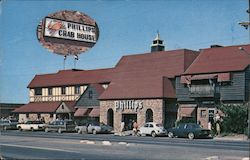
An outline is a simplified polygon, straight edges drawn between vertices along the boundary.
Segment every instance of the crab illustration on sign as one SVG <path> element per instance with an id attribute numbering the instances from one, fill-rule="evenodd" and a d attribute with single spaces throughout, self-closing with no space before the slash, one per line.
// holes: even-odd
<path id="1" fill-rule="evenodd" d="M 65 27 L 63 23 L 59 21 L 55 20 L 51 20 L 48 24 L 49 25 L 45 28 L 48 29 L 51 35 L 52 35 L 56 34 L 54 33 L 61 29 L 65 29 Z"/>

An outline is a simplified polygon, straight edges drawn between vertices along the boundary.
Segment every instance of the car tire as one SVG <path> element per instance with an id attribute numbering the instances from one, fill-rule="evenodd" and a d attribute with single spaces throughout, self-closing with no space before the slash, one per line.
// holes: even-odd
<path id="1" fill-rule="evenodd" d="M 152 137 L 156 137 L 156 132 L 154 131 L 152 131 L 151 135 Z"/>
<path id="2" fill-rule="evenodd" d="M 48 133 L 49 131 L 49 129 L 47 128 L 45 128 L 45 132 Z"/>
<path id="3" fill-rule="evenodd" d="M 138 130 L 136 136 L 141 136 L 140 130 L 139 132 Z"/>
<path id="4" fill-rule="evenodd" d="M 17 130 L 22 131 L 22 128 L 20 127 L 17 128 L 19 129 Z"/>
<path id="5" fill-rule="evenodd" d="M 58 134 L 59 132 L 61 135 L 62 131 L 60 127 L 58 130 Z"/>
<path id="6" fill-rule="evenodd" d="M 194 139 L 195 135 L 194 137 L 194 133 L 190 132 L 188 135 L 189 140 L 190 139 Z"/>
<path id="7" fill-rule="evenodd" d="M 93 129 L 92 132 L 92 134 L 96 135 L 95 134 L 97 133 L 95 129 Z"/>
<path id="8" fill-rule="evenodd" d="M 174 136 L 173 132 L 168 132 L 168 137 L 170 138 L 174 138 Z"/>

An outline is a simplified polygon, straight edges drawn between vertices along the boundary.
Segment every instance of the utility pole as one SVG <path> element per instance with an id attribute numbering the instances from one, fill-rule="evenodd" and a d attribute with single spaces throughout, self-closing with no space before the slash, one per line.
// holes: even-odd
<path id="1" fill-rule="evenodd" d="M 248 0 L 248 8 L 246 12 L 248 13 L 248 21 L 244 21 L 239 23 L 239 25 L 243 26 L 246 30 L 247 28 L 249 32 L 249 38 L 248 36 L 249 40 L 249 44 L 250 42 L 250 0 Z M 247 119 L 248 127 L 248 139 L 250 139 L 250 104 L 249 102 L 245 105 L 247 106 L 248 114 L 248 121 Z"/>

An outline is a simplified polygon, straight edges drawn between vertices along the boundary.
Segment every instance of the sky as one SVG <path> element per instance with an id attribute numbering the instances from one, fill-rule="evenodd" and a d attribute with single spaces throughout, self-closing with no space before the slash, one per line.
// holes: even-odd
<path id="1" fill-rule="evenodd" d="M 210 45 L 217 44 L 227 46 L 245 44 L 249 43 L 248 30 L 238 24 L 240 21 L 248 21 L 248 15 L 246 11 L 248 7 L 248 0 L 144 0 L 38 0 L 0 0 L 0 103 L 29 103 L 27 86 L 36 74 L 56 73 L 59 70 L 63 70 L 63 57 L 48 51 L 38 41 L 36 35 L 36 30 L 37 26 L 42 19 L 49 14 L 62 10 L 73 10 L 82 12 L 88 15 L 97 22 L 100 32 L 99 40 L 94 47 L 80 55 L 75 68 L 82 69 L 94 69 L 114 67 L 121 57 L 126 55 L 146 53 L 150 52 L 150 46 L 158 30 L 160 34 L 161 39 L 164 40 L 166 50 L 185 49 L 197 50 L 210 47 Z M 69 57 L 66 61 L 65 69 L 70 69 L 74 68 L 74 62 L 73 57 Z"/>

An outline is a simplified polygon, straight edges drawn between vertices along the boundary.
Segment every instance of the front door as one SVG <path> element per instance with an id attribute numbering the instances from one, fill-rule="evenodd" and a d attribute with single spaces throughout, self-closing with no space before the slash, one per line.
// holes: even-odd
<path id="1" fill-rule="evenodd" d="M 137 114 L 122 114 L 122 120 L 125 124 L 125 130 L 132 130 L 133 128 L 133 121 L 136 121 L 137 123 Z"/>

